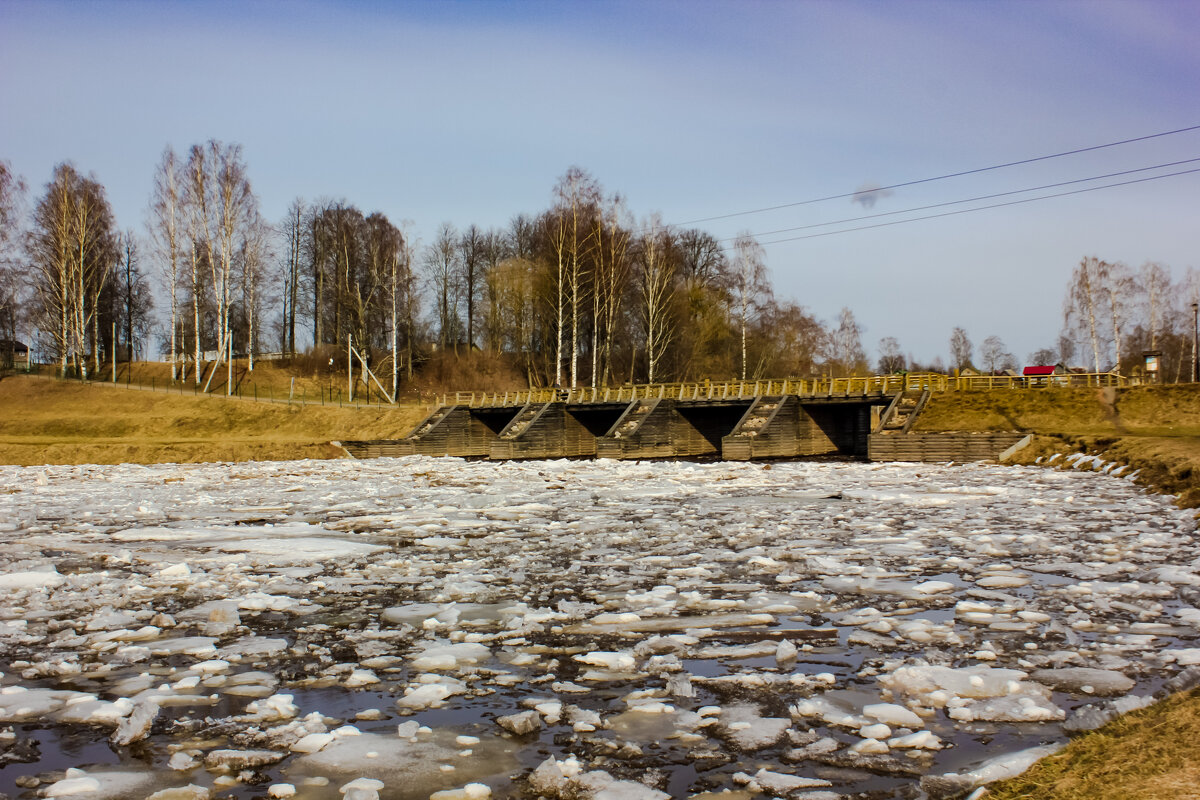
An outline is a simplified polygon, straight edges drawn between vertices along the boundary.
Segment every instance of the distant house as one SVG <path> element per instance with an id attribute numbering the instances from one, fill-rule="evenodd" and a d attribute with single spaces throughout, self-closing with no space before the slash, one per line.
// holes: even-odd
<path id="1" fill-rule="evenodd" d="M 0 364 L 7 366 L 28 365 L 29 361 L 29 347 L 25 344 L 21 342 L 13 340 L 0 340 Z"/>
<path id="2" fill-rule="evenodd" d="M 1061 374 L 1065 374 L 1069 371 L 1061 364 L 1053 365 L 1025 366 L 1022 373 L 1024 377 L 1038 377 Z"/>

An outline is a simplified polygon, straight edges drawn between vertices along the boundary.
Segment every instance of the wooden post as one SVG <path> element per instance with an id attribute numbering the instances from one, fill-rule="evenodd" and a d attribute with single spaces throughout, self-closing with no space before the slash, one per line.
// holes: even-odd
<path id="1" fill-rule="evenodd" d="M 347 376 L 348 388 L 347 393 L 349 402 L 353 402 L 353 378 L 352 355 L 352 334 L 348 334 L 347 343 Z"/>
<path id="2" fill-rule="evenodd" d="M 115 385 L 117 378 L 117 353 L 116 330 L 116 323 L 114 319 L 112 327 L 112 335 L 113 339 L 112 346 L 112 357 L 113 361 L 112 374 L 112 381 Z"/>

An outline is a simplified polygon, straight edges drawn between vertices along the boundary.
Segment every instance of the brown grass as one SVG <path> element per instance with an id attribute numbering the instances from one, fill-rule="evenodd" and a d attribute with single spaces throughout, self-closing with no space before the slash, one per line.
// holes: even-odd
<path id="1" fill-rule="evenodd" d="M 993 785 L 986 797 L 991 800 L 1200 800 L 1200 689 L 1171 696 L 1150 707 L 1124 715 L 1097 730 L 1075 739 L 1062 751 L 1041 761 L 1021 776 Z"/>
<path id="2" fill-rule="evenodd" d="M 1032 463 L 1039 457 L 1056 453 L 1086 452 L 1139 469 L 1138 483 L 1158 492 L 1175 495 L 1183 508 L 1200 507 L 1200 386 L 1180 385 L 1109 390 L 1066 388 L 941 393 L 932 396 L 924 412 L 916 419 L 915 431 L 985 431 L 1014 430 L 1038 434 L 1033 445 L 1018 454 L 1017 462 Z"/>
<path id="3" fill-rule="evenodd" d="M 328 443 L 332 440 L 397 438 L 408 433 L 429 409 L 426 405 L 351 407 L 273 404 L 211 396 L 176 395 L 120 388 L 105 384 L 82 384 L 35 377 L 15 376 L 0 380 L 0 463 L 16 464 L 139 463 L 262 460 L 339 457 L 342 452 Z"/>
<path id="4" fill-rule="evenodd" d="M 1200 436 L 1200 387 L 1188 385 L 1112 389 L 1058 388 L 1027 390 L 998 389 L 981 391 L 946 392 L 934 394 L 914 425 L 915 431 L 1006 431 L 1013 430 L 1056 435 L 1111 435 Z"/>

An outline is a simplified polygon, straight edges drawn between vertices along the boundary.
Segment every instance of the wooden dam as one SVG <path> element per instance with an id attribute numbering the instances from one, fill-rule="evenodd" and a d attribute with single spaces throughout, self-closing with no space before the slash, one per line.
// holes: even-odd
<path id="1" fill-rule="evenodd" d="M 933 390 L 942 389 L 945 376 L 911 375 L 864 378 L 706 383 L 566 389 L 540 389 L 503 393 L 461 393 L 447 397 L 409 434 L 401 439 L 339 442 L 346 451 L 357 458 L 420 455 L 494 459 L 610 458 L 614 459 L 699 458 L 746 460 L 781 458 L 834 457 L 880 461 L 953 461 L 994 460 L 1025 437 L 1023 433 L 912 433 L 912 425 Z"/>

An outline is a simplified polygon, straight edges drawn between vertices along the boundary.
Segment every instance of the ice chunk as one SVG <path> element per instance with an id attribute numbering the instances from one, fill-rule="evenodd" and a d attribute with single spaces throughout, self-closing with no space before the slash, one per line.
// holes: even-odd
<path id="1" fill-rule="evenodd" d="M 720 722 L 716 727 L 717 733 L 731 745 L 740 751 L 751 752 L 767 748 L 781 741 L 786 735 L 791 723 L 790 718 L 773 718 L 763 717 L 756 706 L 744 703 L 738 703 L 723 707 Z"/>
<path id="2" fill-rule="evenodd" d="M 54 588 L 63 584 L 66 580 L 52 565 L 44 569 L 24 572 L 11 572 L 0 575 L 0 590 L 25 590 Z"/>
<path id="3" fill-rule="evenodd" d="M 430 643 L 423 651 L 414 657 L 411 663 L 412 668 L 420 671 L 439 670 L 452 670 L 461 665 L 473 665 L 487 660 L 491 655 L 490 649 L 483 644 L 467 642 L 455 643 Z"/>
<path id="4" fill-rule="evenodd" d="M 763 768 L 753 775 L 753 782 L 767 792 L 775 795 L 786 796 L 803 789 L 827 787 L 832 786 L 831 781 L 813 778 L 808 778 L 771 771 Z"/>
<path id="5" fill-rule="evenodd" d="M 1031 679 L 1060 691 L 1080 692 L 1100 696 L 1113 696 L 1126 693 L 1134 687 L 1135 682 L 1123 674 L 1117 671 L 1089 668 L 1075 667 L 1073 668 L 1043 669 L 1034 671 L 1030 675 Z"/>
<path id="6" fill-rule="evenodd" d="M 479 783 L 471 783 L 459 788 L 435 792 L 430 795 L 430 800 L 488 800 L 492 795 L 492 790 L 488 785 Z"/>
<path id="7" fill-rule="evenodd" d="M 863 707 L 862 714 L 867 718 L 896 727 L 904 727 L 918 729 L 924 726 L 924 722 L 921 717 L 909 709 L 896 704 L 886 703 L 872 704 Z"/>
<path id="8" fill-rule="evenodd" d="M 929 580 L 916 585 L 911 589 L 916 593 L 922 595 L 929 595 L 954 591 L 955 585 L 945 581 Z"/>
<path id="9" fill-rule="evenodd" d="M 431 707 L 436 708 L 441 706 L 444 700 L 452 696 L 464 694 L 467 690 L 464 683 L 449 677 L 445 677 L 428 682 L 422 682 L 406 687 L 404 696 L 396 700 L 396 705 L 400 708 L 413 710 Z"/>
<path id="10" fill-rule="evenodd" d="M 541 717 L 535 709 L 515 714 L 498 717 L 496 721 L 500 726 L 517 735 L 524 735 L 540 729 L 542 725 Z"/>
<path id="11" fill-rule="evenodd" d="M 255 768 L 277 763 L 286 757 L 288 753 L 271 750 L 253 750 L 219 749 L 208 752 L 204 759 L 205 766 L 210 769 L 216 768 L 235 771 L 250 768 Z"/>
<path id="12" fill-rule="evenodd" d="M 160 711 L 160 705 L 149 698 L 137 702 L 129 716 L 123 719 L 111 737 L 113 744 L 117 746 L 125 746 L 145 737 L 149 732 Z"/>
<path id="13" fill-rule="evenodd" d="M 593 652 L 575 655 L 574 659 L 588 665 L 603 667 L 616 672 L 625 672 L 632 671 L 636 665 L 636 660 L 632 654 L 627 652 L 593 651 Z"/>
<path id="14" fill-rule="evenodd" d="M 93 776 L 65 778 L 56 782 L 44 790 L 44 797 L 53 798 L 84 794 L 94 794 L 100 791 L 100 781 Z"/>
<path id="15" fill-rule="evenodd" d="M 947 798 L 965 793 L 976 787 L 1022 774 L 1037 761 L 1056 752 L 1063 747 L 1066 743 L 1055 743 L 1031 748 L 1003 755 L 987 760 L 971 771 L 964 773 L 950 773 L 934 776 L 928 775 L 921 778 L 921 787 L 933 798 Z"/>
<path id="16" fill-rule="evenodd" d="M 379 791 L 385 787 L 384 782 L 374 779 L 360 777 L 341 786 L 338 791 L 344 796 L 342 800 L 379 800 Z"/>
<path id="17" fill-rule="evenodd" d="M 356 669 L 343 681 L 343 685 L 349 688 L 355 688 L 375 684 L 381 682 L 376 674 L 369 670 Z"/>

